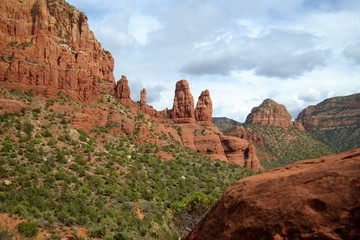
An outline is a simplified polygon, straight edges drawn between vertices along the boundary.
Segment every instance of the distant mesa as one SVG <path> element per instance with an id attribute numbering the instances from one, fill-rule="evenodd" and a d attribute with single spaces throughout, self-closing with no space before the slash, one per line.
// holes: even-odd
<path id="1" fill-rule="evenodd" d="M 301 111 L 295 121 L 297 124 L 301 124 L 304 128 L 319 140 L 340 151 L 351 150 L 349 149 L 360 147 L 360 93 L 347 96 L 330 98 L 316 105 L 310 106 Z"/>
<path id="2" fill-rule="evenodd" d="M 258 123 L 263 125 L 272 126 L 277 126 L 287 128 L 293 125 L 291 117 L 285 106 L 277 103 L 273 100 L 269 99 L 265 99 L 260 106 L 256 107 L 254 107 L 251 111 L 251 112 L 247 117 L 245 123 L 247 124 L 254 123 Z"/>

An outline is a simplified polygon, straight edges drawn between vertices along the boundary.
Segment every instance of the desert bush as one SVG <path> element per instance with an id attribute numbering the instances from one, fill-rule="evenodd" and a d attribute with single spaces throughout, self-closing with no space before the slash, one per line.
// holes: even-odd
<path id="1" fill-rule="evenodd" d="M 18 230 L 20 234 L 24 237 L 31 238 L 36 237 L 38 234 L 38 225 L 36 223 L 32 222 L 28 221 L 30 222 L 23 222 L 18 225 Z"/>

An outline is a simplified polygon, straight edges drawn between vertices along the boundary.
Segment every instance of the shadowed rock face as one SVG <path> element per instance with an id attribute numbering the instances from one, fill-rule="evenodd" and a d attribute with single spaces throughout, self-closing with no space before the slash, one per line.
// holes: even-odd
<path id="1" fill-rule="evenodd" d="M 274 101 L 270 99 L 265 99 L 261 105 L 252 109 L 250 114 L 247 116 L 245 124 L 246 123 L 259 123 L 263 125 L 276 126 L 284 127 L 287 128 L 293 125 L 291 118 L 291 116 L 288 112 L 284 105 L 279 104 Z"/>
<path id="2" fill-rule="evenodd" d="M 240 180 L 228 190 L 187 238 L 191 240 L 200 239 L 220 239 L 224 240 L 233 239 L 360 239 L 360 233 L 360 185 L 360 148 L 350 151 L 317 159 L 300 161 L 296 163 L 254 176 Z"/>
<path id="3" fill-rule="evenodd" d="M 113 69 L 114 65 L 112 55 L 103 49 L 90 30 L 87 21 L 87 17 L 63 0 L 28 0 L 24 1 L 14 0 L 6 0 L 0 2 L 0 10 L 1 14 L 0 23 L 0 86 L 6 88 L 31 89 L 40 94 L 53 96 L 60 90 L 64 91 L 74 98 L 82 100 L 89 100 L 97 96 L 101 91 L 112 92 L 114 85 Z"/>

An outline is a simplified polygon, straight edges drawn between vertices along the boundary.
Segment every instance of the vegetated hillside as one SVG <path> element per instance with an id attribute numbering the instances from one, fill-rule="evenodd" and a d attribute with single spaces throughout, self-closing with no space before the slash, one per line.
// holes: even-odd
<path id="1" fill-rule="evenodd" d="M 240 124 L 240 123 L 232 119 L 225 117 L 213 117 L 212 120 L 212 122 L 216 125 L 218 129 L 224 133 L 226 133 L 230 132 L 235 129 L 236 125 Z"/>
<path id="2" fill-rule="evenodd" d="M 242 167 L 214 160 L 185 148 L 168 136 L 159 134 L 155 130 L 157 124 L 145 118 L 140 114 L 131 112 L 129 108 L 119 102 L 110 95 L 106 95 L 91 103 L 84 105 L 60 93 L 55 100 L 45 99 L 33 95 L 31 91 L 24 92 L 17 90 L 1 90 L 1 98 L 14 105 L 14 113 L 4 113 L 0 117 L 0 212 L 28 219 L 50 233 L 50 238 L 55 239 L 66 232 L 71 232 L 75 235 L 79 234 L 74 227 L 82 227 L 88 229 L 87 236 L 94 238 L 109 239 L 172 239 L 186 235 L 217 198 L 238 179 L 254 174 L 253 170 L 247 170 Z M 89 108 L 106 111 L 131 120 L 137 126 L 144 124 L 152 127 L 150 133 L 159 140 L 158 144 L 137 144 L 140 133 L 137 129 L 120 136 L 116 135 L 116 128 L 120 123 L 112 121 L 101 127 L 93 125 L 88 133 L 74 128 L 73 123 L 80 113 Z M 164 160 L 158 157 L 159 153 L 171 155 L 175 160 Z M 78 124 L 85 124 L 92 120 L 89 115 L 79 115 L 84 117 Z M 16 111 L 16 106 L 21 106 L 20 111 Z M 6 230 L 1 232 L 7 234 Z"/>
<path id="3" fill-rule="evenodd" d="M 276 126 L 266 126 L 259 124 L 248 124 L 243 126 L 247 129 L 251 128 L 251 133 L 262 137 L 264 143 L 262 144 L 255 143 L 258 155 L 263 167 L 269 169 L 294 162 L 298 160 L 314 158 L 334 153 L 334 150 L 326 144 L 315 139 L 308 133 L 301 131 L 294 127 L 285 128 Z"/>
<path id="4" fill-rule="evenodd" d="M 309 132 L 317 139 L 326 143 L 338 151 L 343 151 L 355 148 L 360 146 L 360 94 L 354 94 L 349 96 L 329 98 L 314 106 L 310 106 L 304 109 L 298 116 L 296 120 L 302 124 L 308 132 Z"/>

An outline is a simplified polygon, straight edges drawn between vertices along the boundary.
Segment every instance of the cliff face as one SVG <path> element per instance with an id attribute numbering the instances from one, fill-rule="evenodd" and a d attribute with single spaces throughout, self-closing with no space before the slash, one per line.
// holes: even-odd
<path id="1" fill-rule="evenodd" d="M 48 95 L 55 95 L 60 89 L 76 99 L 89 100 L 95 97 L 102 91 L 113 92 L 114 80 L 113 74 L 114 62 L 111 54 L 103 49 L 90 30 L 87 21 L 87 17 L 63 0 L 5 0 L 0 3 L 0 78 L 0 86 L 7 88 L 32 89 L 39 94 Z"/>
<path id="2" fill-rule="evenodd" d="M 314 106 L 310 106 L 304 109 L 297 117 L 296 122 L 302 124 L 307 131 L 312 133 L 316 138 L 328 144 L 336 149 L 343 151 L 358 147 L 360 146 L 360 93 L 343 97 L 336 97 L 324 100 L 324 101 Z"/>
<path id="3" fill-rule="evenodd" d="M 282 127 L 287 128 L 293 125 L 291 118 L 291 116 L 288 112 L 284 105 L 279 104 L 274 101 L 270 99 L 265 99 L 261 105 L 252 109 L 250 114 L 247 117 L 245 122 L 246 124 L 255 123 L 259 123 L 263 125 L 274 126 L 278 126 Z"/>
<path id="4" fill-rule="evenodd" d="M 191 240 L 202 239 L 291 239 L 359 239 L 360 235 L 359 223 L 360 195 L 360 187 L 354 183 L 360 182 L 360 148 L 352 151 L 316 159 L 300 161 L 294 164 L 240 180 L 229 189 L 191 233 L 187 239 Z"/>
<path id="5" fill-rule="evenodd" d="M 354 127 L 360 124 L 360 94 L 355 94 L 350 96 L 340 97 L 336 97 L 324 100 L 324 101 L 314 106 L 310 106 L 306 108 L 301 112 L 299 114 L 296 120 L 297 122 L 301 122 L 305 129 L 310 129 L 316 127 L 322 129 L 341 128 Z"/>

